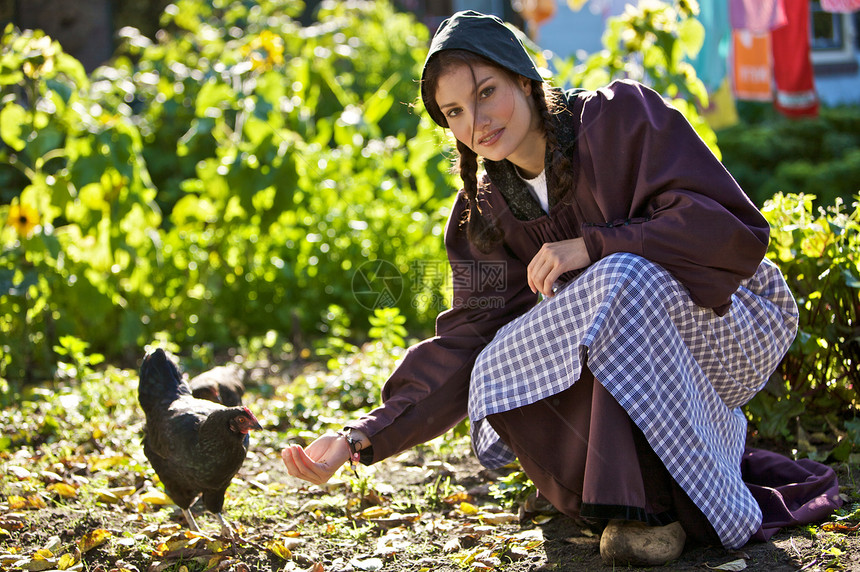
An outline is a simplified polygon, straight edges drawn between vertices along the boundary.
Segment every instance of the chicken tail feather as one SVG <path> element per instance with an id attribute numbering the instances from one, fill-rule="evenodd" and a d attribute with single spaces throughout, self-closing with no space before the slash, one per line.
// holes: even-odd
<path id="1" fill-rule="evenodd" d="M 156 348 L 145 355 L 141 365 L 138 392 L 138 396 L 141 407 L 146 414 L 157 404 L 166 401 L 170 402 L 184 394 L 190 394 L 190 390 L 183 380 L 176 364 L 171 360 L 163 349 Z"/>

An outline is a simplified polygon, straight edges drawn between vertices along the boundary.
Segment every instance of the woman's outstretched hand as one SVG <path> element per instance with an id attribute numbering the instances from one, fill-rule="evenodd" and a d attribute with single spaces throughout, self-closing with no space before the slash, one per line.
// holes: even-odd
<path id="1" fill-rule="evenodd" d="M 335 433 L 328 433 L 319 437 L 304 449 L 299 445 L 293 444 L 286 447 L 280 454 L 289 474 L 318 485 L 327 482 L 338 469 L 349 459 L 350 453 L 349 448 L 343 436 Z"/>
<path id="2" fill-rule="evenodd" d="M 549 243 L 545 243 L 527 266 L 528 284 L 533 293 L 540 292 L 543 296 L 548 298 L 554 296 L 553 285 L 560 276 L 566 272 L 583 268 L 589 265 L 591 261 L 583 237 Z"/>

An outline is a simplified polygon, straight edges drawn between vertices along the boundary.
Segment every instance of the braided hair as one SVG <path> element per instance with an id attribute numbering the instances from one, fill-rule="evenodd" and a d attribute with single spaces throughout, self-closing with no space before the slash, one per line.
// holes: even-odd
<path id="1" fill-rule="evenodd" d="M 575 184 L 575 175 L 572 163 L 568 155 L 564 153 L 559 141 L 555 123 L 551 117 L 566 111 L 565 99 L 562 91 L 558 89 L 545 90 L 543 83 L 532 80 L 532 94 L 546 139 L 547 149 L 550 155 L 550 163 L 554 167 L 548 171 L 548 188 L 550 204 L 555 204 L 561 201 L 566 190 L 572 188 Z"/>
<path id="2" fill-rule="evenodd" d="M 466 226 L 467 237 L 481 252 L 488 253 L 503 239 L 503 232 L 488 213 L 482 212 L 479 201 L 480 194 L 487 189 L 478 181 L 478 155 L 466 144 L 457 140 L 458 156 L 452 170 L 460 175 L 467 205 L 462 223 Z M 547 148 L 554 166 L 549 172 L 548 184 L 551 202 L 558 202 L 566 189 L 572 186 L 575 180 L 570 160 L 562 151 L 551 116 L 565 110 L 563 92 L 555 89 L 544 90 L 544 83 L 531 79 L 531 95 L 535 102 L 541 129 L 545 132 Z M 440 76 L 453 64 L 465 64 L 471 67 L 477 64 L 488 65 L 501 70 L 514 80 L 517 75 L 487 59 L 469 51 L 453 49 L 439 52 L 427 63 L 423 78 L 423 89 L 429 97 L 425 97 L 426 109 L 437 124 L 448 127 L 447 119 L 436 103 L 435 94 Z"/>

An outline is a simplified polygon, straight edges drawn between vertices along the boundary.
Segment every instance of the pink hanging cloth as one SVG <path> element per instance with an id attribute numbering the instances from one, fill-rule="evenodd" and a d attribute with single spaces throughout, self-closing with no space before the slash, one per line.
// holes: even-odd
<path id="1" fill-rule="evenodd" d="M 827 12 L 844 13 L 848 13 L 860 10 L 860 0 L 821 0 L 821 9 Z"/>
<path id="2" fill-rule="evenodd" d="M 747 30 L 755 34 L 762 34 L 783 26 L 788 22 L 784 6 L 784 0 L 730 0 L 729 8 L 731 28 Z"/>
<path id="3" fill-rule="evenodd" d="M 787 19 L 787 24 L 770 32 L 776 90 L 775 108 L 782 114 L 791 117 L 812 117 L 818 115 L 818 99 L 814 83 L 814 75 L 810 53 L 810 5 L 808 0 L 784 0 Z"/>

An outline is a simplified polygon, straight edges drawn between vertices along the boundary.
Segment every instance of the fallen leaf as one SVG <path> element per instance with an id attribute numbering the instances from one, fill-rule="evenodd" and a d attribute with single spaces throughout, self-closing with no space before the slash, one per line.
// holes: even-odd
<path id="1" fill-rule="evenodd" d="M 189 545 L 189 539 L 185 538 L 176 538 L 169 540 L 165 543 L 167 547 L 168 551 L 174 551 L 185 547 Z"/>
<path id="2" fill-rule="evenodd" d="M 372 572 L 381 569 L 384 565 L 382 559 L 378 558 L 370 558 L 362 560 L 356 559 L 351 560 L 350 564 L 357 569 Z"/>
<path id="3" fill-rule="evenodd" d="M 355 515 L 357 518 L 370 519 L 376 519 L 383 518 L 392 514 L 393 511 L 389 508 L 376 506 L 375 507 L 371 507 Z"/>
<path id="4" fill-rule="evenodd" d="M 59 536 L 50 536 L 44 547 L 44 548 L 52 553 L 58 553 L 62 546 L 62 541 Z"/>
<path id="5" fill-rule="evenodd" d="M 185 530 L 181 532 L 183 536 L 188 539 L 201 539 L 209 541 L 215 540 L 211 536 L 201 532 L 189 530 Z"/>
<path id="6" fill-rule="evenodd" d="M 266 543 L 265 547 L 271 552 L 281 559 L 286 561 L 291 559 L 292 555 L 291 551 L 283 543 L 273 540 Z"/>
<path id="7" fill-rule="evenodd" d="M 820 526 L 823 531 L 830 532 L 843 532 L 841 533 L 854 532 L 860 529 L 860 522 L 852 526 L 839 523 L 827 523 Z"/>
<path id="8" fill-rule="evenodd" d="M 488 524 L 495 525 L 515 523 L 519 521 L 519 517 L 511 513 L 482 513 L 480 517 L 482 521 Z"/>
<path id="9" fill-rule="evenodd" d="M 7 515 L 4 517 L 0 518 L 0 529 L 6 531 L 10 531 L 21 530 L 24 526 L 24 522 L 22 518 Z"/>
<path id="10" fill-rule="evenodd" d="M 118 487 L 114 487 L 109 489 L 108 490 L 112 493 L 121 498 L 124 498 L 130 495 L 136 491 L 136 488 L 132 486 L 122 486 Z"/>
<path id="11" fill-rule="evenodd" d="M 478 513 L 479 509 L 474 505 L 470 503 L 466 502 L 462 502 L 459 506 L 460 511 L 467 515 L 474 515 Z"/>
<path id="12" fill-rule="evenodd" d="M 27 500 L 23 497 L 16 495 L 10 495 L 7 499 L 8 505 L 11 510 L 21 510 L 28 507 Z"/>
<path id="13" fill-rule="evenodd" d="M 303 513 L 308 512 L 312 513 L 329 506 L 321 501 L 314 499 L 307 502 L 299 509 L 299 513 Z"/>
<path id="14" fill-rule="evenodd" d="M 529 555 L 528 549 L 526 547 L 518 546 L 512 546 L 505 552 L 505 556 L 511 560 L 516 561 L 522 560 L 528 557 Z"/>
<path id="15" fill-rule="evenodd" d="M 227 558 L 225 555 L 214 555 L 207 561 L 206 570 L 214 568 L 220 564 L 220 563 Z"/>
<path id="16" fill-rule="evenodd" d="M 27 496 L 27 501 L 31 508 L 39 509 L 48 507 L 45 501 L 41 496 L 37 494 Z"/>
<path id="17" fill-rule="evenodd" d="M 78 564 L 80 560 L 75 554 L 70 553 L 66 553 L 61 555 L 57 563 L 57 568 L 60 570 L 66 570 Z"/>
<path id="18" fill-rule="evenodd" d="M 168 523 L 160 526 L 157 529 L 158 534 L 166 536 L 182 531 L 182 525 L 175 523 Z"/>
<path id="19" fill-rule="evenodd" d="M 23 559 L 16 562 L 13 567 L 31 572 L 39 572 L 53 568 L 56 563 L 53 559 L 35 558 Z"/>
<path id="20" fill-rule="evenodd" d="M 446 496 L 442 500 L 443 502 L 450 505 L 458 504 L 458 503 L 471 501 L 473 497 L 468 493 L 463 491 Z"/>
<path id="21" fill-rule="evenodd" d="M 370 522 L 379 527 L 385 529 L 389 529 L 417 522 L 421 515 L 415 514 L 401 515 L 395 514 L 385 518 L 378 518 L 370 519 Z"/>
<path id="22" fill-rule="evenodd" d="M 747 567 L 746 561 L 742 559 L 732 561 L 713 567 L 705 563 L 704 565 L 708 568 L 714 570 L 718 570 L 730 572 L 737 572 L 746 569 Z"/>
<path id="23" fill-rule="evenodd" d="M 77 543 L 81 553 L 85 553 L 94 548 L 103 544 L 112 536 L 109 530 L 101 529 L 96 529 L 85 534 Z"/>
<path id="24" fill-rule="evenodd" d="M 128 461 L 128 457 L 124 455 L 115 455 L 108 457 L 100 457 L 90 458 L 90 470 L 93 472 L 97 472 L 101 470 L 113 468 Z"/>
<path id="25" fill-rule="evenodd" d="M 156 489 L 152 489 L 140 495 L 140 500 L 148 504 L 159 505 L 167 505 L 174 504 L 171 498 L 164 493 Z"/>
<path id="26" fill-rule="evenodd" d="M 119 503 L 121 499 L 116 495 L 112 492 L 106 489 L 98 489 L 94 491 L 99 501 L 105 503 L 110 504 L 114 504 Z"/>
<path id="27" fill-rule="evenodd" d="M 44 471 L 40 471 L 39 475 L 44 483 L 56 483 L 65 481 L 60 475 L 55 472 L 46 470 Z"/>
<path id="28" fill-rule="evenodd" d="M 63 498 L 73 498 L 77 497 L 77 489 L 74 487 L 64 482 L 56 482 L 47 486 L 46 490 L 53 492 Z"/>
<path id="29" fill-rule="evenodd" d="M 25 480 L 30 478 L 33 476 L 31 472 L 25 468 L 17 466 L 11 465 L 13 466 L 7 466 L 6 469 L 7 472 L 20 480 Z"/>
<path id="30" fill-rule="evenodd" d="M 36 509 L 46 508 L 46 503 L 39 495 L 34 494 L 26 497 L 22 497 L 17 495 L 13 495 L 8 497 L 7 501 L 11 510 Z"/>

